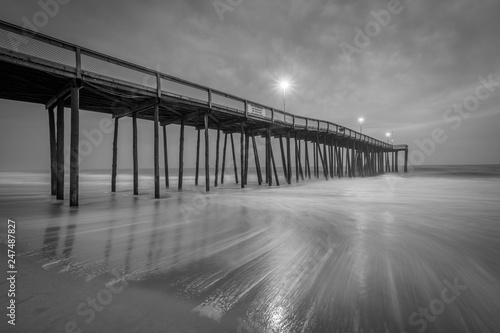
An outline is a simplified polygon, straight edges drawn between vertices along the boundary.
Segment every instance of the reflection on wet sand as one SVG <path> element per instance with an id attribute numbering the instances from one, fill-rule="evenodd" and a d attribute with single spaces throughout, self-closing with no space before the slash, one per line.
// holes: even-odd
<path id="1" fill-rule="evenodd" d="M 384 178 L 320 183 L 278 188 L 256 188 L 244 191 L 227 189 L 200 197 L 196 191 L 177 193 L 160 200 L 129 196 L 108 195 L 90 200 L 76 211 L 53 204 L 52 217 L 43 226 L 32 224 L 29 233 L 41 230 L 40 248 L 45 256 L 55 261 L 59 255 L 77 265 L 103 270 L 101 263 L 109 270 L 115 269 L 136 286 L 160 293 L 171 293 L 197 304 L 191 311 L 222 325 L 226 331 L 237 331 L 238 325 L 259 332 L 497 332 L 500 326 L 497 314 L 499 309 L 500 277 L 497 268 L 489 266 L 500 255 L 497 199 L 472 198 L 457 194 L 462 185 L 445 179 L 436 187 L 436 180 L 397 179 L 405 185 L 389 188 Z M 500 196 L 499 187 L 484 181 L 480 187 Z M 470 204 L 471 200 L 481 201 L 480 209 Z M 470 182 L 468 189 L 474 192 L 475 183 Z M 427 195 L 415 194 L 424 187 Z M 61 239 L 65 239 L 62 248 L 57 248 Z M 103 271 L 87 273 L 95 277 Z M 474 215 L 473 226 L 469 217 Z"/>

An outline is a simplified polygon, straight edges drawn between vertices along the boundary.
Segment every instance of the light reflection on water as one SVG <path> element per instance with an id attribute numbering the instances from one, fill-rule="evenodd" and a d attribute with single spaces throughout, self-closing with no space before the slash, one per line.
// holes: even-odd
<path id="1" fill-rule="evenodd" d="M 134 197 L 129 189 L 120 188 L 117 194 L 108 194 L 107 181 L 87 175 L 93 186 L 81 194 L 81 208 L 71 209 L 46 196 L 9 199 L 9 189 L 16 183 L 5 184 L 0 193 L 0 206 L 7 216 L 23 221 L 18 232 L 24 250 L 34 249 L 51 261 L 62 260 L 69 269 L 91 279 L 114 267 L 123 273 L 128 280 L 143 288 L 176 294 L 199 304 L 195 311 L 230 328 L 231 317 L 239 316 L 256 332 L 402 332 L 416 332 L 423 324 L 410 324 L 409 317 L 439 298 L 448 281 L 458 280 L 468 288 L 434 320 L 426 320 L 426 332 L 500 332 L 499 318 L 500 272 L 498 261 L 500 250 L 500 183 L 498 178 L 461 179 L 457 178 L 423 177 L 404 178 L 394 175 L 362 179 L 345 179 L 274 188 L 252 186 L 245 191 L 230 185 L 204 196 L 191 185 L 182 193 L 164 192 L 161 200 L 152 200 L 149 188 L 141 188 L 142 196 Z M 26 188 L 40 185 L 25 183 Z M 37 186 L 34 192 L 44 193 Z M 30 211 L 24 209 L 29 201 Z"/>

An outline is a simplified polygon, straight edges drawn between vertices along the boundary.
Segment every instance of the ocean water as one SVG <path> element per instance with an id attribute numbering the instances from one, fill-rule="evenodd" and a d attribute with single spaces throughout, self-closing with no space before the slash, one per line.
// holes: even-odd
<path id="1" fill-rule="evenodd" d="M 178 193 L 175 175 L 171 177 L 171 189 L 165 190 L 162 174 L 162 199 L 153 200 L 151 171 L 141 171 L 139 196 L 132 196 L 132 180 L 129 172 L 119 173 L 117 193 L 109 193 L 110 175 L 99 171 L 81 172 L 80 208 L 72 208 L 50 196 L 49 177 L 46 173 L 0 173 L 0 205 L 2 224 L 9 218 L 16 221 L 18 262 L 26 264 L 20 273 L 18 319 L 18 332 L 64 332 L 69 320 L 84 332 L 406 332 L 500 332 L 500 165 L 422 167 L 410 170 L 408 174 L 388 174 L 367 178 L 312 180 L 279 186 L 256 185 L 256 175 L 250 175 L 248 188 L 241 190 L 229 173 L 224 185 L 204 194 L 204 175 L 198 187 L 194 186 L 193 170 L 188 170 L 184 190 Z M 105 286 L 118 281 L 127 287 L 111 300 L 101 298 L 103 310 L 96 308 L 92 318 L 87 299 L 100 293 Z M 3 290 L 0 300 L 6 302 Z"/>

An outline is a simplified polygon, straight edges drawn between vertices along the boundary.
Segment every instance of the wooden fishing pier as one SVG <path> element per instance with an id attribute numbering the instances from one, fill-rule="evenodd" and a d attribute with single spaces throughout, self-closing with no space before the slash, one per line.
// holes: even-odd
<path id="1" fill-rule="evenodd" d="M 404 151 L 404 171 L 407 172 L 408 145 L 391 145 L 332 122 L 304 117 L 279 110 L 208 87 L 181 79 L 19 27 L 0 20 L 0 98 L 5 99 L 42 104 L 48 112 L 51 162 L 51 193 L 60 200 L 64 200 L 64 130 L 65 108 L 70 109 L 70 173 L 69 200 L 70 206 L 79 206 L 79 160 L 81 155 L 79 117 L 81 110 L 110 114 L 114 120 L 114 135 L 111 180 L 111 190 L 116 192 L 118 134 L 120 119 L 132 116 L 133 138 L 133 192 L 138 195 L 138 164 L 137 119 L 151 120 L 154 139 L 154 198 L 160 198 L 160 128 L 163 132 L 164 184 L 169 189 L 167 125 L 180 125 L 178 190 L 183 190 L 184 128 L 189 125 L 197 129 L 196 168 L 195 182 L 198 186 L 200 158 L 200 139 L 202 130 L 204 135 L 205 189 L 210 192 L 209 137 L 211 131 L 216 131 L 215 187 L 223 183 L 227 165 L 232 164 L 236 181 L 243 188 L 247 185 L 248 177 L 250 140 L 259 184 L 280 185 L 278 156 L 273 152 L 272 140 L 279 140 L 282 173 L 287 184 L 293 183 L 292 162 L 294 166 L 296 182 L 310 178 L 360 177 L 377 175 L 386 172 L 398 172 L 398 152 Z M 256 143 L 256 135 L 265 138 L 263 168 L 260 163 L 259 147 Z M 234 140 L 240 139 L 239 173 Z M 223 133 L 223 149 L 220 153 L 221 135 Z M 228 154 L 228 144 L 232 150 Z"/>

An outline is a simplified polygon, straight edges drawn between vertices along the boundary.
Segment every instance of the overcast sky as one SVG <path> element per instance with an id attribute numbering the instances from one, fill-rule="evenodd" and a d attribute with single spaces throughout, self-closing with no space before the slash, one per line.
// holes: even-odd
<path id="1" fill-rule="evenodd" d="M 173 75 L 263 103 L 272 107 L 282 108 L 282 98 L 275 88 L 276 79 L 288 78 L 294 82 L 293 90 L 287 94 L 287 112 L 328 120 L 358 130 L 358 117 L 365 117 L 363 132 L 384 141 L 386 132 L 393 131 L 396 143 L 409 143 L 415 161 L 427 164 L 473 164 L 500 163 L 500 36 L 500 1 L 477 0 L 429 1 L 420 0 L 386 1 L 237 0 L 145 1 L 72 1 L 59 6 L 58 12 L 40 29 L 42 33 Z M 47 114 L 43 106 L 0 100 L 1 119 L 0 128 L 1 170 L 48 169 L 48 135 Z M 33 23 L 33 16 L 44 8 L 35 1 L 3 0 L 0 20 L 23 26 L 23 18 Z M 93 157 L 83 160 L 82 168 L 110 168 L 111 135 L 106 135 L 104 143 L 94 148 Z M 151 167 L 151 122 L 140 122 L 140 141 L 144 167 Z M 120 166 L 130 168 L 130 125 L 120 135 Z M 83 111 L 80 128 L 90 130 L 97 127 L 102 115 Z M 437 144 L 435 153 L 425 154 L 435 128 L 441 128 L 446 140 Z M 176 160 L 177 125 L 169 128 L 173 164 Z M 193 159 L 193 132 L 188 131 L 188 165 Z M 428 142 L 423 149 L 416 142 Z"/>

